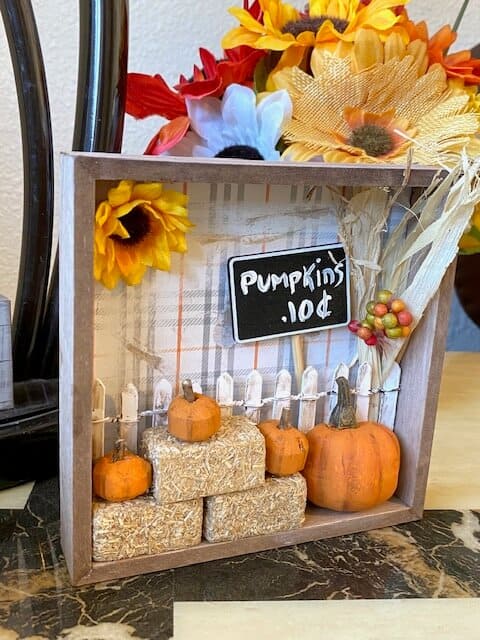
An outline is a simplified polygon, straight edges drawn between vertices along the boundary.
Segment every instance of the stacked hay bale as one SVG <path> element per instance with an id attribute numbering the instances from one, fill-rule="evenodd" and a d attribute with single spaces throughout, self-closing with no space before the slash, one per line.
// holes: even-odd
<path id="1" fill-rule="evenodd" d="M 106 561 L 152 554 L 198 545 L 203 537 L 207 542 L 218 542 L 277 532 L 299 527 L 304 519 L 306 500 L 306 486 L 304 478 L 298 473 L 282 478 L 266 475 L 265 461 L 266 457 L 265 438 L 255 424 L 243 416 L 219 417 L 217 431 L 206 440 L 190 442 L 181 440 L 170 433 L 166 426 L 147 428 L 142 435 L 142 453 L 152 466 L 153 476 L 150 495 L 123 502 L 95 502 L 93 509 L 93 560 Z"/>

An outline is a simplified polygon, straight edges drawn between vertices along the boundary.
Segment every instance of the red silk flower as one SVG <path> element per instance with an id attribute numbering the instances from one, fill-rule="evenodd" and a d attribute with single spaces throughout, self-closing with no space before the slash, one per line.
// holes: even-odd
<path id="1" fill-rule="evenodd" d="M 126 112 L 136 118 L 143 118 L 153 115 L 158 115 L 171 120 L 187 115 L 185 98 L 199 99 L 208 96 L 221 97 L 228 86 L 234 83 L 251 86 L 257 62 L 266 54 L 262 51 L 253 49 L 247 46 L 241 46 L 224 52 L 225 58 L 217 61 L 212 53 L 203 48 L 199 50 L 202 68 L 195 66 L 191 78 L 187 79 L 182 75 L 174 89 L 170 88 L 161 75 L 150 76 L 145 74 L 129 73 L 127 79 Z M 249 7 L 249 0 L 244 0 L 244 9 L 248 11 L 256 21 L 262 17 L 262 11 L 259 0 L 254 0 Z"/>

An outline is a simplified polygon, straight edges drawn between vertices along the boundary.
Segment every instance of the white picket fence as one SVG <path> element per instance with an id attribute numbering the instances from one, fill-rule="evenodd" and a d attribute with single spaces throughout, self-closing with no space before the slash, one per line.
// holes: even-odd
<path id="1" fill-rule="evenodd" d="M 236 407 L 239 412 L 243 408 L 247 417 L 257 424 L 266 417 L 279 418 L 284 406 L 292 407 L 292 418 L 302 432 L 307 432 L 318 422 L 327 421 L 336 403 L 337 395 L 336 379 L 340 376 L 350 379 L 350 368 L 344 363 L 340 363 L 335 370 L 326 389 L 318 390 L 319 371 L 310 366 L 303 371 L 300 393 L 292 395 L 292 376 L 288 370 L 281 370 L 276 377 L 274 392 L 271 397 L 263 397 L 263 377 L 254 369 L 246 378 L 243 397 L 236 400 L 234 396 L 234 378 L 225 372 L 216 380 L 216 399 L 224 416 L 231 415 Z M 105 417 L 105 385 L 98 379 L 94 383 L 92 420 L 93 426 L 93 458 L 104 455 L 104 424 L 110 421 L 117 421 L 129 449 L 137 451 L 137 422 L 142 417 L 151 417 L 152 426 L 166 425 L 166 415 L 173 396 L 173 385 L 164 377 L 154 385 L 152 410 L 138 411 L 138 390 L 130 382 L 121 394 L 121 410 L 118 417 Z M 357 370 L 355 384 L 352 390 L 356 400 L 356 410 L 357 420 L 374 419 L 393 429 L 401 374 L 400 366 L 395 364 L 381 389 L 372 389 L 372 369 L 368 363 L 362 363 Z M 201 393 L 201 386 L 193 381 L 194 391 Z"/>

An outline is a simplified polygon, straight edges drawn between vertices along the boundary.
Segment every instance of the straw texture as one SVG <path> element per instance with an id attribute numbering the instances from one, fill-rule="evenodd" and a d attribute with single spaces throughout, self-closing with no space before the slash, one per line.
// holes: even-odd
<path id="1" fill-rule="evenodd" d="M 156 500 L 160 503 L 176 502 L 210 495 L 214 495 L 244 490 L 264 484 L 265 472 L 265 440 L 255 425 L 243 416 L 222 418 L 222 425 L 219 431 L 207 441 L 192 443 L 183 442 L 170 435 L 165 428 L 153 428 L 145 430 L 143 436 L 143 447 L 147 458 L 151 461 L 153 468 L 153 493 Z"/>
<path id="2" fill-rule="evenodd" d="M 268 477 L 264 486 L 249 490 L 225 495 L 214 496 L 206 498 L 203 531 L 204 538 L 210 542 L 218 542 L 288 530 L 300 527 L 304 521 L 306 504 L 306 482 L 302 475 L 298 473 L 287 477 Z"/>
<path id="3" fill-rule="evenodd" d="M 203 501 L 199 499 L 159 506 L 152 497 L 141 497 L 133 500 L 115 503 L 97 502 L 93 503 L 93 561 L 111 561 L 158 553 L 197 545 L 201 542 Z"/>

